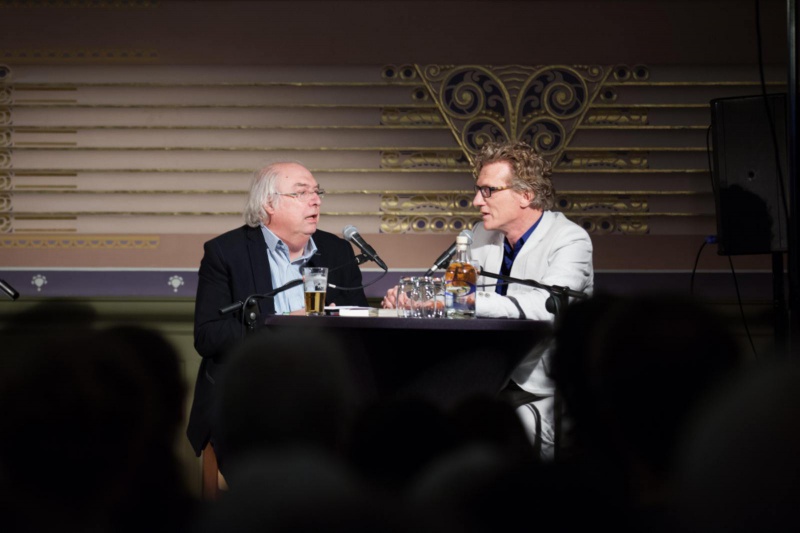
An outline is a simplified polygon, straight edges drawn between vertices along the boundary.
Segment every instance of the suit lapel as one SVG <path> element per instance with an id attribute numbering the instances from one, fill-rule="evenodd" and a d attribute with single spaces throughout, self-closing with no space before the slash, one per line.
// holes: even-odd
<path id="1" fill-rule="evenodd" d="M 261 232 L 260 228 L 252 228 L 248 226 L 246 229 L 248 253 L 253 279 L 253 285 L 257 294 L 263 294 L 272 290 L 271 272 L 267 252 L 266 243 Z M 268 298 L 260 301 L 259 306 L 262 314 L 267 313 L 274 313 L 274 306 L 271 299 Z"/>

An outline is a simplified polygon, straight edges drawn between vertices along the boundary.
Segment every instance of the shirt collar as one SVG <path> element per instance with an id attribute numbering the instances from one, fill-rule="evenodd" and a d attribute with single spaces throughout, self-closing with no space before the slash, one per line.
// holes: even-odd
<path id="1" fill-rule="evenodd" d="M 288 259 L 289 255 L 289 250 L 287 245 L 276 235 L 261 222 L 260 227 L 269 251 L 275 253 L 283 253 Z M 307 262 L 317 251 L 317 248 L 312 236 L 306 244 L 301 257 L 294 261 L 293 262 L 302 260 L 303 263 Z"/>
<path id="2" fill-rule="evenodd" d="M 540 216 L 537 220 L 517 241 L 515 245 L 512 250 L 512 248 L 508 240 L 504 238 L 504 247 L 507 254 L 511 254 L 513 250 L 513 256 L 515 256 L 521 249 L 542 220 L 543 216 Z"/>

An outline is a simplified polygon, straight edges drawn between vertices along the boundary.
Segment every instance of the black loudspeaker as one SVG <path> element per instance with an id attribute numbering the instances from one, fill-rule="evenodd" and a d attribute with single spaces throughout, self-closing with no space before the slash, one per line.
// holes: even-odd
<path id="1" fill-rule="evenodd" d="M 711 99 L 712 150 L 713 154 L 712 177 L 716 207 L 718 254 L 725 255 L 766 254 L 786 251 L 788 244 L 785 202 L 781 190 L 787 168 L 786 96 L 782 94 L 772 95 Z M 774 127 L 774 137 L 770 123 L 770 116 Z"/>

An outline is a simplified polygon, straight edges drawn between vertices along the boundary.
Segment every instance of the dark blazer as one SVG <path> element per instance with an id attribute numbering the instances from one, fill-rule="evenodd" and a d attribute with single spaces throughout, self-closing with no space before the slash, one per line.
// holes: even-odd
<path id="1" fill-rule="evenodd" d="M 273 289 L 266 244 L 261 229 L 243 226 L 206 242 L 200 266 L 195 308 L 194 345 L 202 360 L 196 382 L 194 398 L 186 434 L 198 456 L 209 440 L 212 430 L 211 425 L 214 385 L 223 367 L 225 355 L 242 337 L 242 318 L 241 311 L 220 316 L 219 309 L 237 301 L 245 301 L 249 295 L 265 293 Z M 326 267 L 333 270 L 329 271 L 329 282 L 341 287 L 361 287 L 362 279 L 351 244 L 330 233 L 319 230 L 312 235 L 319 252 L 311 258 L 308 265 Z M 367 306 L 367 300 L 363 290 L 346 291 L 329 288 L 326 295 L 326 304 Z M 274 313 L 274 303 L 270 297 L 259 301 L 258 305 L 262 317 Z"/>

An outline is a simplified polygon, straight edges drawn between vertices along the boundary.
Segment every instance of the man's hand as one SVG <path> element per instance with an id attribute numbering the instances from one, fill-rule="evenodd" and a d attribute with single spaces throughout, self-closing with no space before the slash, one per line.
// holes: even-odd
<path id="1" fill-rule="evenodd" d="M 398 287 L 391 287 L 387 292 L 381 303 L 383 308 L 388 309 L 392 309 L 396 308 L 397 304 L 397 297 Z"/>

